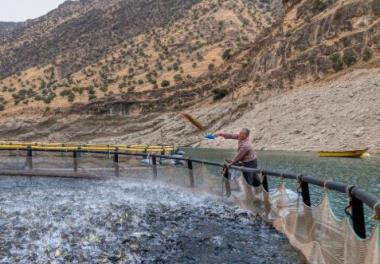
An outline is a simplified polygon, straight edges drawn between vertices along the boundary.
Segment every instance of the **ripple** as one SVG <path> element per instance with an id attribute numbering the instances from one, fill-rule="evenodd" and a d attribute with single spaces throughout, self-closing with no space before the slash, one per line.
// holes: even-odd
<path id="1" fill-rule="evenodd" d="M 271 226 L 254 220 L 254 216 L 248 212 L 215 200 L 210 197 L 192 193 L 184 189 L 178 189 L 158 184 L 149 185 L 141 182 L 109 181 L 68 180 L 60 179 L 33 179 L 32 183 L 26 179 L 2 179 L 0 184 L 0 263 L 139 263 L 304 263 L 304 259 L 290 246 L 285 236 L 276 232 Z"/>

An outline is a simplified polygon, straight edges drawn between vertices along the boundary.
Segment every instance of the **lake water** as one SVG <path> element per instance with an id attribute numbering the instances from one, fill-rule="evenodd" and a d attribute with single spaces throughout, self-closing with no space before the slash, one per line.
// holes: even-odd
<path id="1" fill-rule="evenodd" d="M 292 248 L 284 235 L 277 232 L 274 228 L 260 220 L 256 220 L 253 214 L 203 195 L 195 195 L 187 188 L 170 188 L 166 185 L 126 180 L 91 181 L 87 180 L 0 177 L 0 263 L 227 263 L 267 263 L 300 264 L 305 263 L 304 258 Z"/>
<path id="2" fill-rule="evenodd" d="M 318 153 L 306 152 L 263 151 L 258 151 L 258 164 L 260 168 L 268 170 L 289 173 L 307 175 L 327 180 L 332 180 L 342 182 L 359 186 L 379 196 L 380 196 L 380 156 L 373 156 L 361 159 L 341 158 L 325 158 L 319 157 Z M 231 159 L 234 155 L 236 151 L 228 149 L 226 150 L 204 149 L 190 149 L 185 149 L 187 156 L 202 159 L 222 162 L 227 159 Z"/>

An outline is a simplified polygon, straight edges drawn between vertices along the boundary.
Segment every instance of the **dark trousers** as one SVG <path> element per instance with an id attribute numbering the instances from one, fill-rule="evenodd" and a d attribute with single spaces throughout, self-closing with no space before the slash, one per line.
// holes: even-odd
<path id="1" fill-rule="evenodd" d="M 243 175 L 246 180 L 248 184 L 254 187 L 259 187 L 261 184 L 258 174 L 251 172 L 243 172 Z M 252 168 L 256 169 L 257 167 L 257 160 L 251 160 L 253 161 L 243 162 L 242 163 L 243 166 L 248 168 Z"/>

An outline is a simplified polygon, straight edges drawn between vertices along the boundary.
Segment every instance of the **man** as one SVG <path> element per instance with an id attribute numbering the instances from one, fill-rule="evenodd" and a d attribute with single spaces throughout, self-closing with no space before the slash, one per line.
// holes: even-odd
<path id="1" fill-rule="evenodd" d="M 244 127 L 239 134 L 218 133 L 215 135 L 222 137 L 226 139 L 233 139 L 238 140 L 238 154 L 234 158 L 228 165 L 241 165 L 245 167 L 252 168 L 257 168 L 257 156 L 250 141 L 250 130 Z M 257 174 L 249 172 L 243 172 L 244 177 L 247 183 L 253 187 L 257 187 L 261 185 L 261 183 Z"/>

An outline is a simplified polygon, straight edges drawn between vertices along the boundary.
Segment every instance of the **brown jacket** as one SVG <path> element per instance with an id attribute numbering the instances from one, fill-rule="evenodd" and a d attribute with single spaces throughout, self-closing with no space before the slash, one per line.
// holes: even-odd
<path id="1" fill-rule="evenodd" d="M 249 138 L 245 139 L 247 140 L 239 140 L 238 143 L 238 153 L 234 158 L 231 163 L 234 164 L 238 162 L 247 162 L 252 161 L 257 159 L 257 156 L 255 150 L 254 150 Z M 233 139 L 238 140 L 238 135 L 236 134 L 224 134 L 224 138 L 229 139 Z"/>

